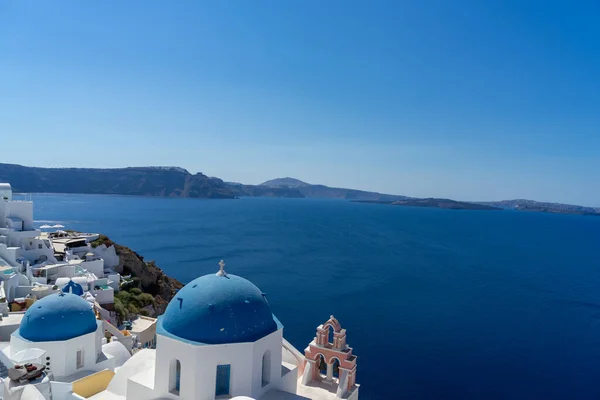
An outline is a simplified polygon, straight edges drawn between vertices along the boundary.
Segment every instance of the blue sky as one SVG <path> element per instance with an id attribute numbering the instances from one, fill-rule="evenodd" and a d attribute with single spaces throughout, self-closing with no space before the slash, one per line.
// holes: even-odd
<path id="1" fill-rule="evenodd" d="M 281 176 L 293 176 L 309 182 L 416 196 L 434 196 L 468 200 L 527 198 L 600 206 L 600 3 L 596 1 L 401 1 L 297 0 L 281 1 L 213 1 L 0 2 L 0 130 L 2 151 L 0 161 L 27 165 L 110 167 L 149 165 L 176 165 L 227 180 L 254 183 Z"/>

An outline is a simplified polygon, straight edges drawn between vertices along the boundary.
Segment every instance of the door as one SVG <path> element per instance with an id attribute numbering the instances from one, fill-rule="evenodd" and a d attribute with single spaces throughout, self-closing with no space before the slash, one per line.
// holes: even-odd
<path id="1" fill-rule="evenodd" d="M 215 395 L 218 396 L 225 395 L 229 395 L 230 389 L 230 365 L 217 365 L 216 382 L 216 391 Z"/>

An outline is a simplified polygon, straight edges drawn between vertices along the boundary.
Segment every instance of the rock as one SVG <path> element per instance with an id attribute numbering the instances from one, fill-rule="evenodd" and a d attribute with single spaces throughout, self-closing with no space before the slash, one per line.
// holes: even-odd
<path id="1" fill-rule="evenodd" d="M 177 280 L 168 276 L 152 261 L 146 262 L 143 257 L 128 247 L 114 243 L 108 248 L 113 247 L 119 258 L 119 263 L 114 269 L 122 275 L 131 275 L 139 281 L 138 286 L 144 293 L 148 293 L 155 297 L 154 315 L 149 316 L 156 317 L 164 312 L 169 302 L 174 296 L 177 291 L 183 287 L 183 284 Z"/>

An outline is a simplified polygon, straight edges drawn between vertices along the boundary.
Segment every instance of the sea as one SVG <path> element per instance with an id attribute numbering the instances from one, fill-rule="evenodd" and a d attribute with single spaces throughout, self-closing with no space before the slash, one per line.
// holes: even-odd
<path id="1" fill-rule="evenodd" d="M 106 195 L 36 194 L 32 196 L 36 224 L 61 223 L 68 229 L 103 233 L 156 263 L 168 274 L 185 283 L 201 275 L 217 272 L 219 259 L 226 262 L 226 271 L 249 279 L 265 292 L 274 313 L 284 325 L 284 336 L 301 352 L 315 336 L 316 327 L 334 315 L 347 331 L 348 343 L 357 357 L 360 399 L 600 399 L 600 217 L 500 211 L 469 211 L 354 203 L 341 200 L 255 198 L 216 200 L 114 196 Z"/>

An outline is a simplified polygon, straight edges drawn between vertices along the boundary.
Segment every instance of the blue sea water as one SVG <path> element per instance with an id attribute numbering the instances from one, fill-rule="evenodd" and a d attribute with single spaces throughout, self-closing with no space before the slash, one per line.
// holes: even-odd
<path id="1" fill-rule="evenodd" d="M 335 314 L 348 333 L 348 342 L 358 356 L 357 380 L 361 385 L 361 399 L 599 399 L 600 393 L 600 218 L 501 211 L 463 211 L 361 204 L 332 200 L 246 198 L 238 200 L 211 200 L 82 195 L 40 195 L 34 195 L 36 221 L 61 223 L 72 229 L 104 233 L 155 262 L 169 275 L 186 282 L 198 276 L 218 271 L 217 260 L 225 259 L 227 271 L 250 279 L 266 293 L 273 310 L 284 325 L 284 336 L 301 351 L 313 339 L 316 326 Z"/>

